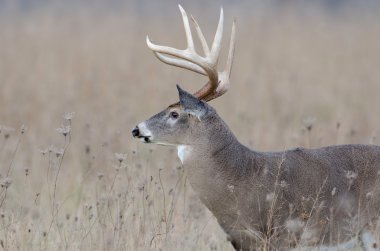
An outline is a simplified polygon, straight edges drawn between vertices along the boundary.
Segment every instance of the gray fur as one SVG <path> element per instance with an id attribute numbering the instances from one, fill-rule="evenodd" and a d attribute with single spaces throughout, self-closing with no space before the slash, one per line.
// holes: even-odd
<path id="1" fill-rule="evenodd" d="M 213 213 L 222 227 L 228 235 L 231 242 L 237 250 L 288 250 L 296 246 L 334 245 L 349 240 L 365 229 L 369 229 L 373 221 L 379 216 L 380 204 L 380 147 L 372 145 L 348 145 L 332 146 L 315 149 L 298 148 L 281 152 L 259 152 L 251 150 L 239 143 L 228 127 L 211 106 L 201 100 L 196 107 L 183 109 L 191 95 L 179 89 L 181 105 L 170 107 L 146 121 L 146 125 L 155 139 L 151 142 L 188 146 L 191 151 L 182 164 L 188 171 L 188 178 L 193 188 L 207 208 Z M 179 119 L 168 122 L 168 114 L 174 109 L 179 112 Z M 201 120 L 195 119 L 190 110 L 206 111 Z"/>
<path id="2" fill-rule="evenodd" d="M 177 88 L 178 90 L 180 103 L 185 112 L 189 113 L 201 119 L 202 116 L 207 113 L 207 107 L 205 103 L 192 95 L 184 90 L 178 85 L 177 84 Z"/>

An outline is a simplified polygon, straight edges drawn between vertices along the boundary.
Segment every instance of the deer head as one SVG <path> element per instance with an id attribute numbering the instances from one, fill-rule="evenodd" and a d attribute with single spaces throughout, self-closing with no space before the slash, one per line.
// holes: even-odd
<path id="1" fill-rule="evenodd" d="M 141 138 L 144 143 L 152 143 L 177 146 L 184 145 L 193 145 L 208 131 L 212 129 L 210 126 L 210 120 L 215 120 L 217 115 L 214 109 L 205 102 L 207 102 L 224 94 L 229 88 L 229 79 L 231 71 L 233 59 L 235 39 L 235 20 L 232 27 L 228 59 L 224 71 L 220 72 L 217 69 L 223 33 L 223 9 L 221 9 L 219 22 L 212 45 L 210 49 L 198 24 L 193 17 L 191 17 L 203 50 L 204 56 L 200 55 L 196 52 L 187 14 L 181 6 L 179 5 L 183 20 L 187 42 L 187 48 L 182 50 L 160 45 L 153 44 L 147 36 L 147 42 L 148 46 L 154 53 L 158 59 L 167 64 L 190 70 L 203 75 L 208 76 L 209 80 L 204 86 L 192 95 L 181 88 L 177 85 L 179 96 L 179 102 L 171 105 L 161 112 L 155 115 L 146 121 L 137 125 L 132 131 L 134 137 Z"/>

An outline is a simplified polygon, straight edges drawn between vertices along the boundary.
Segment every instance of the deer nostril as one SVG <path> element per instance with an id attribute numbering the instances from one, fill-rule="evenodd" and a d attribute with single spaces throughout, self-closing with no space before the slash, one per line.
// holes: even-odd
<path id="1" fill-rule="evenodd" d="M 139 129 L 137 126 L 132 130 L 132 134 L 134 138 L 135 137 L 139 136 L 140 132 L 139 133 Z"/>

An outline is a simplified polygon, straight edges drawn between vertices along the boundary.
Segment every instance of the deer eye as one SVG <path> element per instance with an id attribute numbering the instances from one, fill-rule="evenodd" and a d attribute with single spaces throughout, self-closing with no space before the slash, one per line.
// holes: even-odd
<path id="1" fill-rule="evenodd" d="M 170 112 L 170 117 L 174 119 L 177 119 L 179 116 L 178 112 L 174 111 Z"/>

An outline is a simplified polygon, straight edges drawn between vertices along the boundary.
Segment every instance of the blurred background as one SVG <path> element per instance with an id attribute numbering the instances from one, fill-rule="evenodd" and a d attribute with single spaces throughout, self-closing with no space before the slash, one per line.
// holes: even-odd
<path id="1" fill-rule="evenodd" d="M 88 250 L 99 249 L 148 250 L 153 249 L 176 250 L 230 250 L 229 246 L 215 220 L 194 195 L 173 149 L 142 144 L 132 138 L 130 132 L 133 127 L 178 99 L 175 84 L 179 83 L 188 91 L 195 91 L 207 81 L 205 77 L 160 63 L 146 45 L 145 40 L 147 33 L 153 42 L 180 48 L 185 48 L 185 38 L 178 3 L 197 19 L 207 39 L 211 44 L 222 5 L 225 13 L 224 49 L 227 50 L 232 20 L 237 18 L 237 40 L 230 92 L 211 103 L 243 144 L 260 151 L 278 151 L 297 146 L 312 147 L 350 143 L 379 143 L 380 109 L 380 2 L 376 0 L 312 0 L 250 0 L 221 1 L 75 0 L 0 0 L 0 169 L 1 179 L 0 208 L 0 245 L 6 249 L 74 249 Z M 219 63 L 223 67 L 226 52 Z"/>

